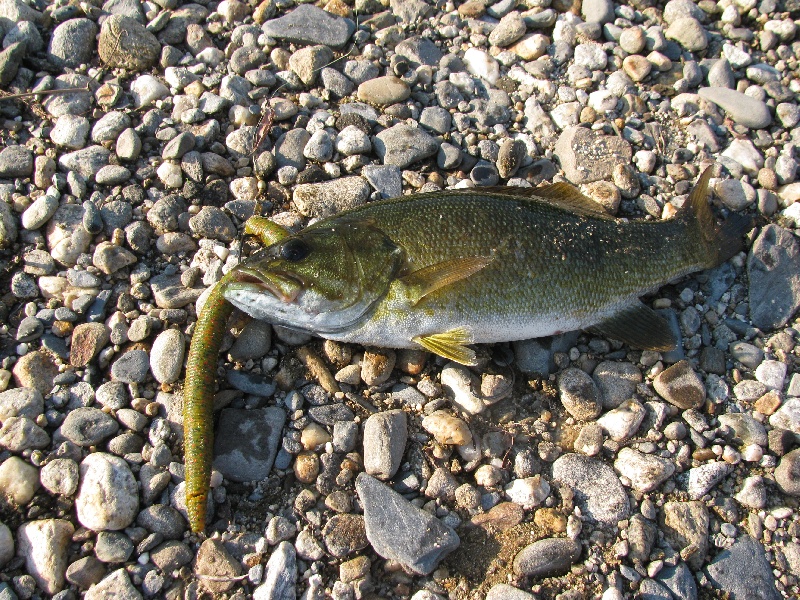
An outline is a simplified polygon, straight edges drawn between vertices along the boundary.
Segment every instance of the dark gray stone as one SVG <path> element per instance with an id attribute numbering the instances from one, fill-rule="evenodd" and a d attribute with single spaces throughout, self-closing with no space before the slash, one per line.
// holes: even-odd
<path id="1" fill-rule="evenodd" d="M 708 565 L 707 570 L 708 576 L 715 588 L 729 592 L 731 600 L 780 600 L 781 594 L 777 591 L 771 565 L 766 558 L 763 546 L 750 536 L 744 535 L 738 539 L 731 548 L 723 551 Z"/>
<path id="2" fill-rule="evenodd" d="M 215 438 L 214 451 L 214 466 L 228 479 L 239 482 L 263 480 L 268 476 L 272 468 L 281 438 L 286 416 L 283 410 L 275 406 L 262 409 L 251 410 L 237 409 L 226 409 L 221 412 Z"/>
<path id="3" fill-rule="evenodd" d="M 535 542 L 527 546 L 518 553 L 513 562 L 514 572 L 519 575 L 531 577 L 547 577 L 565 574 L 581 554 L 581 545 L 568 538 L 547 538 Z"/>
<path id="4" fill-rule="evenodd" d="M 584 515 L 593 521 L 615 526 L 618 521 L 627 518 L 630 512 L 627 494 L 613 468 L 601 460 L 572 453 L 563 455 L 554 462 L 552 473 L 553 479 L 566 485 L 573 490 L 576 504 L 580 507 Z"/>
<path id="5" fill-rule="evenodd" d="M 777 225 L 771 224 L 765 227 L 754 243 L 747 262 L 749 285 L 750 318 L 754 326 L 764 330 L 769 330 L 784 326 L 800 306 L 800 244 L 790 232 Z"/>
<path id="6" fill-rule="evenodd" d="M 119 429 L 118 423 L 109 415 L 99 409 L 88 407 L 82 407 L 73 410 L 68 414 L 61 426 L 61 432 L 64 437 L 75 444 L 82 447 L 92 446 L 115 434 Z"/>
<path id="7" fill-rule="evenodd" d="M 396 560 L 412 571 L 421 575 L 426 575 L 432 572 L 444 557 L 459 546 L 460 539 L 453 529 L 445 525 L 431 514 L 415 506 L 399 494 L 381 482 L 365 473 L 361 473 L 356 480 L 356 489 L 363 507 L 367 538 L 378 555 Z"/>
<path id="8" fill-rule="evenodd" d="M 74 18 L 59 24 L 53 31 L 48 52 L 50 60 L 58 67 L 77 67 L 82 64 L 90 62 L 95 50 L 95 38 L 97 34 L 97 25 L 88 18 Z"/>
<path id="9" fill-rule="evenodd" d="M 294 10 L 282 17 L 265 22 L 263 26 L 264 33 L 273 38 L 303 44 L 322 44 L 335 48 L 342 48 L 355 30 L 355 24 L 350 20 L 335 16 L 315 6 L 308 4 L 302 4 Z"/>

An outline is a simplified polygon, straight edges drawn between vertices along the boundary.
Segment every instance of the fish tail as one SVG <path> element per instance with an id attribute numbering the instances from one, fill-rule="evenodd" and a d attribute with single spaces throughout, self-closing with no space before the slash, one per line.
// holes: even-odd
<path id="1" fill-rule="evenodd" d="M 196 323 L 187 361 L 184 389 L 184 449 L 186 500 L 187 511 L 192 531 L 200 534 L 205 528 L 206 509 L 212 466 L 213 428 L 213 403 L 216 379 L 216 363 L 228 318 L 234 308 L 223 298 L 223 288 L 233 276 L 229 273 L 219 281 L 209 295 Z"/>
<path id="2" fill-rule="evenodd" d="M 740 251 L 743 245 L 743 237 L 753 226 L 752 220 L 749 216 L 738 214 L 731 214 L 722 224 L 717 224 L 707 199 L 709 181 L 711 177 L 713 168 L 709 167 L 703 172 L 689 197 L 686 207 L 680 216 L 695 233 L 700 242 L 697 249 L 699 253 L 700 262 L 708 268 L 714 267 L 728 260 Z"/>

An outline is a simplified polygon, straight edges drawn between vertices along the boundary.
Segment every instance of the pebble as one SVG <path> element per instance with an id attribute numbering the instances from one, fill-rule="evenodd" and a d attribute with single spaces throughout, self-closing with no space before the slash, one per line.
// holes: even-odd
<path id="1" fill-rule="evenodd" d="M 531 577 L 546 577 L 565 574 L 577 560 L 581 552 L 581 545 L 570 539 L 558 538 L 546 538 L 535 542 L 522 549 L 515 557 L 513 563 L 513 568 L 516 575 Z"/>
<path id="2" fill-rule="evenodd" d="M 800 496 L 800 449 L 790 451 L 782 457 L 774 473 L 776 482 L 781 489 L 788 494 L 795 496 Z"/>
<path id="3" fill-rule="evenodd" d="M 419 128 L 401 123 L 380 132 L 373 140 L 373 147 L 385 165 L 393 165 L 402 169 L 437 153 L 439 145 L 436 140 Z"/>
<path id="4" fill-rule="evenodd" d="M 720 87 L 699 88 L 698 95 L 710 101 L 724 109 L 734 121 L 752 129 L 762 129 L 767 127 L 772 123 L 772 118 L 766 103 L 745 94 L 731 89 Z"/>
<path id="5" fill-rule="evenodd" d="M 0 177 L 4 178 L 27 177 L 33 172 L 34 162 L 33 156 L 30 150 L 24 147 L 16 145 L 8 145 L 0 151 Z"/>
<path id="6" fill-rule="evenodd" d="M 525 22 L 519 12 L 513 11 L 502 17 L 499 22 L 491 32 L 488 39 L 489 43 L 494 46 L 503 48 L 509 46 L 524 36 L 527 29 Z"/>
<path id="7" fill-rule="evenodd" d="M 97 26 L 92 20 L 85 18 L 76 18 L 65 21 L 54 28 L 50 41 L 47 54 L 50 61 L 58 67 L 69 67 L 74 68 L 90 62 L 93 54 L 97 32 Z"/>
<path id="8" fill-rule="evenodd" d="M 56 458 L 44 465 L 40 472 L 40 479 L 42 486 L 52 494 L 64 496 L 72 496 L 76 491 L 78 487 L 80 474 L 79 471 L 79 466 L 74 460 L 66 458 Z"/>
<path id="9" fill-rule="evenodd" d="M 446 411 L 442 410 L 438 410 L 425 417 L 422 422 L 422 427 L 429 433 L 430 433 L 439 444 L 446 445 L 466 446 L 473 442 L 473 437 L 466 422 L 459 418 L 451 415 Z"/>
<path id="10" fill-rule="evenodd" d="M 40 484 L 38 469 L 16 456 L 12 456 L 0 463 L 0 493 L 5 501 L 18 506 L 24 506 L 32 499 Z"/>
<path id="11" fill-rule="evenodd" d="M 209 577 L 203 580 L 203 585 L 212 593 L 224 593 L 231 590 L 236 584 L 235 577 L 241 575 L 242 569 L 239 561 L 234 559 L 220 539 L 205 539 L 197 552 L 197 558 L 194 569 L 196 574 Z"/>
<path id="12" fill-rule="evenodd" d="M 459 546 L 460 540 L 455 531 L 430 514 L 420 509 L 376 479 L 362 472 L 356 479 L 356 490 L 364 510 L 364 519 L 367 539 L 376 553 L 383 557 L 395 560 L 413 572 L 422 575 L 426 575 L 432 572 L 443 558 Z M 403 522 L 403 534 L 398 537 L 396 527 L 397 522 Z"/>
<path id="13" fill-rule="evenodd" d="M 406 100 L 411 95 L 411 90 L 407 83 L 395 76 L 387 75 L 388 76 L 379 77 L 365 81 L 358 86 L 357 95 L 360 101 L 381 106 L 389 106 Z"/>
<path id="14" fill-rule="evenodd" d="M 733 466 L 725 462 L 711 462 L 689 470 L 689 477 L 687 490 L 691 498 L 696 500 L 701 498 L 708 493 L 724 478 L 732 471 Z"/>
<path id="15" fill-rule="evenodd" d="M 149 358 L 146 351 L 134 349 L 122 354 L 119 358 L 115 360 L 111 367 L 111 374 L 114 380 L 120 381 L 124 383 L 143 383 L 149 370 Z"/>
<path id="16" fill-rule="evenodd" d="M 102 600 L 106 598 L 116 598 L 120 600 L 141 600 L 141 595 L 136 589 L 131 582 L 127 572 L 123 567 L 114 571 L 105 577 L 97 584 L 93 586 L 85 593 L 84 598 L 87 600 Z"/>
<path id="17" fill-rule="evenodd" d="M 364 444 L 364 469 L 367 474 L 382 480 L 386 480 L 392 478 L 400 467 L 405 449 L 408 433 L 406 414 L 400 410 L 390 410 L 371 415 L 365 422 L 363 438 Z"/>
<path id="18" fill-rule="evenodd" d="M 72 335 L 72 342 L 70 350 L 70 364 L 75 367 L 84 367 L 97 357 L 99 353 L 108 342 L 110 338 L 110 333 L 107 327 L 101 323 L 81 323 L 74 328 Z"/>
<path id="19" fill-rule="evenodd" d="M 599 389 L 592 378 L 582 370 L 570 367 L 559 374 L 558 383 L 561 402 L 566 410 L 575 418 L 582 421 L 590 421 L 598 417 L 602 409 Z"/>
<path id="20" fill-rule="evenodd" d="M 263 25 L 263 30 L 266 35 L 279 40 L 285 40 L 301 44 L 320 44 L 338 49 L 345 45 L 355 29 L 355 25 L 353 21 L 335 16 L 315 6 L 309 5 L 300 5 L 295 9 L 279 18 L 266 21 Z"/>
<path id="21" fill-rule="evenodd" d="M 691 366 L 687 360 L 682 360 L 661 372 L 653 379 L 653 386 L 658 394 L 667 401 L 681 409 L 698 408 L 705 402 L 706 392 L 703 382 Z"/>
<path id="22" fill-rule="evenodd" d="M 625 164 L 629 163 L 632 157 L 632 151 L 628 142 L 618 137 L 605 136 L 599 135 L 585 128 L 572 126 L 564 129 L 557 140 L 554 150 L 555 155 L 559 158 L 568 180 L 576 185 L 610 178 L 614 165 L 621 163 Z"/>
<path id="23" fill-rule="evenodd" d="M 629 400 L 624 402 L 618 407 L 610 410 L 600 417 L 597 422 L 609 436 L 613 440 L 619 442 L 627 440 L 634 435 L 639 428 L 646 414 L 646 409 L 636 400 Z"/>
<path id="24" fill-rule="evenodd" d="M 139 498 L 136 481 L 127 464 L 123 459 L 106 453 L 96 452 L 86 457 L 80 465 L 81 479 L 75 502 L 78 519 L 83 526 L 96 531 L 123 529 L 132 523 L 137 513 Z"/>
<path id="25" fill-rule="evenodd" d="M 505 486 L 504 491 L 509 500 L 518 504 L 527 510 L 531 509 L 541 504 L 550 494 L 550 484 L 539 476 L 534 476 L 521 479 L 517 479 Z"/>
<path id="26" fill-rule="evenodd" d="M 675 465 L 668 460 L 654 455 L 646 454 L 632 448 L 622 448 L 618 454 L 614 466 L 621 475 L 629 480 L 634 490 L 641 493 L 651 492 L 672 476 L 675 471 Z"/>
<path id="27" fill-rule="evenodd" d="M 666 37 L 677 42 L 685 49 L 690 52 L 696 52 L 704 50 L 708 45 L 708 35 L 700 22 L 695 17 L 681 17 L 674 20 L 664 32 Z"/>
<path id="28" fill-rule="evenodd" d="M 271 600 L 277 598 L 289 598 L 296 597 L 295 589 L 297 581 L 296 552 L 291 543 L 284 541 L 278 544 L 267 563 L 266 571 L 263 583 L 253 591 L 253 600 Z"/>
<path id="29" fill-rule="evenodd" d="M 575 495 L 575 500 L 584 515 L 590 520 L 608 525 L 616 525 L 618 521 L 627 518 L 630 513 L 627 495 L 619 479 L 610 466 L 598 459 L 570 453 L 561 456 L 553 464 L 553 479 L 572 489 Z"/>
<path id="30" fill-rule="evenodd" d="M 18 555 L 24 559 L 27 571 L 33 576 L 38 587 L 48 594 L 55 594 L 64 589 L 68 555 L 67 551 L 75 528 L 69 521 L 61 519 L 45 519 L 31 521 L 20 526 L 17 532 L 17 541 Z"/>
<path id="31" fill-rule="evenodd" d="M 30 352 L 19 358 L 12 371 L 15 383 L 18 387 L 35 389 L 43 396 L 49 394 L 53 387 L 55 378 L 58 374 L 58 367 L 51 355 L 43 351 Z"/>
<path id="32" fill-rule="evenodd" d="M 396 360 L 396 353 L 388 349 L 368 349 L 364 353 L 361 365 L 361 379 L 367 386 L 374 386 L 382 384 L 388 380 L 394 368 Z"/>

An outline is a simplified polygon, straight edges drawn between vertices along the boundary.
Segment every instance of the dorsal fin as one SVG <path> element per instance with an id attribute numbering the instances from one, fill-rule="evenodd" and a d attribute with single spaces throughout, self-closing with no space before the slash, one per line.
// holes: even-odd
<path id="1" fill-rule="evenodd" d="M 575 214 L 606 220 L 614 220 L 601 205 L 581 193 L 577 188 L 566 182 L 560 182 L 539 187 L 503 186 L 495 186 L 474 188 L 474 192 L 482 192 L 515 196 L 527 198 L 534 201 L 541 200 Z"/>

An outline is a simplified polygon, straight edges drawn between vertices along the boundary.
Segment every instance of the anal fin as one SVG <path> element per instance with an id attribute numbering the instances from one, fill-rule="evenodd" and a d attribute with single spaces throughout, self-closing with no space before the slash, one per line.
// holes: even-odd
<path id="1" fill-rule="evenodd" d="M 472 343 L 472 339 L 468 331 L 463 328 L 457 328 L 441 333 L 415 337 L 411 340 L 423 346 L 426 350 L 453 361 L 469 366 L 474 366 L 477 361 L 476 353 L 466 345 Z"/>
<path id="2" fill-rule="evenodd" d="M 661 351 L 673 350 L 677 346 L 677 341 L 667 322 L 651 309 L 640 302 L 631 306 L 623 309 L 611 317 L 594 326 L 590 329 L 609 337 L 623 341 L 633 347 L 646 350 Z"/>

